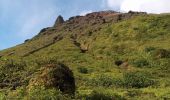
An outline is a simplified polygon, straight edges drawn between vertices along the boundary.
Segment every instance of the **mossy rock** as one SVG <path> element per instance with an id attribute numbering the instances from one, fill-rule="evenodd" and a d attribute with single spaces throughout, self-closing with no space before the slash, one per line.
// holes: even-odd
<path id="1" fill-rule="evenodd" d="M 28 90 L 30 90 L 35 87 L 38 86 L 43 86 L 47 88 L 54 88 L 58 89 L 62 92 L 66 94 L 74 94 L 75 90 L 75 80 L 72 72 L 68 67 L 63 64 L 59 64 L 61 63 L 57 64 L 51 64 L 44 66 L 46 67 L 41 68 L 39 72 L 36 73 L 34 77 L 30 80 L 28 87 Z"/>

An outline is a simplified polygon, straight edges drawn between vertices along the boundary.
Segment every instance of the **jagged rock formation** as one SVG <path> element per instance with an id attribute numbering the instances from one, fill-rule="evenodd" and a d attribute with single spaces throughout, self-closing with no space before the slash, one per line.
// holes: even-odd
<path id="1" fill-rule="evenodd" d="M 56 21 L 54 26 L 58 26 L 64 23 L 64 20 L 62 16 L 60 15 L 59 15 Z"/>

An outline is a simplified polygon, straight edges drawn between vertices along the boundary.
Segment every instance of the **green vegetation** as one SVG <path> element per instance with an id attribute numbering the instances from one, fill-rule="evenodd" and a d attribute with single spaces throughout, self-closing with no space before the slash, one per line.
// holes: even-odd
<path id="1" fill-rule="evenodd" d="M 59 32 L 57 29 L 50 29 L 47 33 L 37 35 L 37 36 L 25 43 L 2 51 L 0 51 L 0 68 L 0 99 L 11 98 L 15 97 L 19 99 L 29 99 L 50 100 L 57 100 L 58 98 L 69 99 L 98 100 L 125 100 L 123 99 L 132 100 L 162 100 L 170 99 L 170 27 L 170 15 L 166 14 L 154 15 L 145 15 L 135 16 L 129 19 L 120 21 L 115 23 L 109 23 L 97 24 L 93 26 L 84 23 L 82 27 L 73 27 L 71 32 L 66 30 L 67 26 L 61 27 Z M 28 89 L 29 88 L 30 80 L 36 76 L 41 79 L 45 72 L 50 71 L 48 70 L 41 71 L 47 65 L 59 63 L 58 62 L 63 63 L 71 69 L 74 75 L 76 88 L 75 95 L 70 97 L 66 94 L 62 93 L 62 91 L 55 88 L 47 88 L 40 84 L 40 87 Z M 60 36 L 64 37 L 56 42 L 53 39 Z M 55 74 L 53 72 L 52 77 L 54 78 Z M 46 78 L 50 81 L 49 77 Z M 120 65 L 118 61 L 121 61 Z M 119 66 L 116 65 L 118 62 Z"/>
<path id="2" fill-rule="evenodd" d="M 127 87 L 138 88 L 142 88 L 147 87 L 153 85 L 154 85 L 154 81 L 151 79 L 150 75 L 145 74 L 147 73 L 139 72 L 128 72 L 130 73 L 125 73 L 124 78 L 124 85 Z"/>

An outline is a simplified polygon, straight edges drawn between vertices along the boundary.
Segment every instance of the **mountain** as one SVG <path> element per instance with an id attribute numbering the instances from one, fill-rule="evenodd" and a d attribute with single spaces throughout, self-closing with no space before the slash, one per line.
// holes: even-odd
<path id="1" fill-rule="evenodd" d="M 25 42 L 14 47 L 0 51 L 0 91 L 0 97 L 10 99 L 14 97 L 24 99 L 55 99 L 85 99 L 95 100 L 102 99 L 107 100 L 142 99 L 150 100 L 161 99 L 169 99 L 170 95 L 170 39 L 170 14 L 148 14 L 144 12 L 136 12 L 130 11 L 127 13 L 123 13 L 112 11 L 103 11 L 99 12 L 90 13 L 84 16 L 74 16 L 65 21 L 62 16 L 59 15 L 53 27 L 44 28 L 34 38 L 25 40 Z"/>

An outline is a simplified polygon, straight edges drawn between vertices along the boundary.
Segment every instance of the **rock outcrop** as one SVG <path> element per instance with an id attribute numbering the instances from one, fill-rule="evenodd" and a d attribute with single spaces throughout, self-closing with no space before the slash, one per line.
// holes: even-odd
<path id="1" fill-rule="evenodd" d="M 56 27 L 63 24 L 64 22 L 64 20 L 62 16 L 60 14 L 57 18 L 56 22 L 55 23 L 54 27 Z"/>

